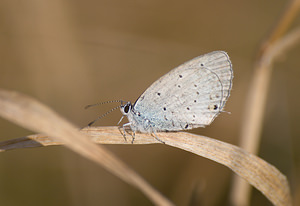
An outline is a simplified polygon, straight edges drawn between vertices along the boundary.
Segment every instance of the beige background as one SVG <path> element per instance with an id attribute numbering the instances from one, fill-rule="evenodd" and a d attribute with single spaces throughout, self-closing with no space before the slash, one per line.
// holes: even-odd
<path id="1" fill-rule="evenodd" d="M 84 110 L 85 105 L 102 101 L 120 99 L 134 102 L 151 83 L 171 69 L 192 58 L 216 50 L 226 50 L 231 57 L 234 71 L 234 82 L 232 92 L 225 109 L 232 114 L 222 113 L 210 127 L 195 129 L 190 132 L 204 135 L 234 144 L 238 144 L 245 105 L 255 60 L 260 43 L 265 39 L 279 18 L 286 5 L 286 1 L 240 1 L 236 0 L 222 1 L 135 1 L 107 0 L 95 1 L 29 0 L 25 1 L 3 0 L 0 4 L 0 87 L 28 94 L 49 106 L 80 127 L 86 126 L 89 122 L 118 104 L 111 104 Z M 22 149 L 0 154 L 0 193 L 1 205 L 13 206 L 52 205 L 151 205 L 144 195 L 93 163 L 84 159 L 63 147 L 48 147 L 50 148 Z M 230 170 L 216 163 L 183 151 L 162 145 L 131 146 L 112 146 L 105 146 L 110 149 L 160 191 L 178 205 L 187 205 L 193 202 L 204 205 L 225 205 L 228 201 L 232 175 Z M 276 62 L 272 77 L 263 127 L 261 147 L 259 156 L 274 165 L 289 178 L 293 193 L 299 193 L 299 188 L 300 104 L 299 92 L 300 84 L 300 47 L 296 46 Z M 1 141 L 27 135 L 33 133 L 0 118 Z M 98 125 L 116 125 L 122 114 L 117 111 L 96 123 Z M 251 205 L 272 205 L 259 192 L 254 191 Z M 299 16 L 293 26 L 299 25 L 300 21 Z"/>

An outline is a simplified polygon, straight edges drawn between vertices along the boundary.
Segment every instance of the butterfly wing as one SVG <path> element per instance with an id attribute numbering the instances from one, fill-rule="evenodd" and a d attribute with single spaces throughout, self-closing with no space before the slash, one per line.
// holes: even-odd
<path id="1" fill-rule="evenodd" d="M 163 76 L 151 85 L 137 100 L 132 108 L 140 114 L 143 118 L 153 122 L 155 130 L 160 131 L 172 131 L 195 128 L 202 126 L 209 125 L 222 110 L 229 96 L 232 85 L 233 74 L 231 62 L 226 52 L 220 51 L 216 51 L 195 58 L 179 66 Z"/>

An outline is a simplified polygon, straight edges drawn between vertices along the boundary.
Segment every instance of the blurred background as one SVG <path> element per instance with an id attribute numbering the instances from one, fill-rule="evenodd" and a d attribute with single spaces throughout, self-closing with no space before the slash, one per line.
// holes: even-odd
<path id="1" fill-rule="evenodd" d="M 192 58 L 216 50 L 226 50 L 233 61 L 234 81 L 231 95 L 226 105 L 226 110 L 232 114 L 223 113 L 207 128 L 193 129 L 192 133 L 200 134 L 233 144 L 238 145 L 246 99 L 253 72 L 253 68 L 260 45 L 272 29 L 286 7 L 287 1 L 240 1 L 236 0 L 220 1 L 137 1 L 103 0 L 70 1 L 58 0 L 45 1 L 35 0 L 20 1 L 12 0 L 1 0 L 0 5 L 0 87 L 25 93 L 46 104 L 79 127 L 85 127 L 88 123 L 118 104 L 109 104 L 85 110 L 85 105 L 108 100 L 126 100 L 134 102 L 145 89 L 153 82 L 171 69 Z M 61 146 L 40 148 L 23 149 L 0 153 L 0 193 L 1 205 L 11 206 L 54 205 L 153 205 L 141 192 L 128 185 L 99 166 Z M 228 205 L 233 173 L 227 168 L 214 162 L 180 150 L 163 145 L 108 145 L 107 147 L 177 205 L 200 205 L 209 206 Z M 299 203 L 300 141 L 299 137 L 300 105 L 299 91 L 300 85 L 300 46 L 296 46 L 275 62 L 265 113 L 259 156 L 279 169 L 283 174 L 287 175 L 295 201 Z M 0 118 L 1 141 L 28 135 L 33 133 Z M 117 111 L 98 121 L 96 125 L 116 125 L 122 114 Z M 272 205 L 269 201 L 255 189 L 251 198 L 251 205 Z M 299 25 L 300 20 L 298 16 L 292 27 Z"/>

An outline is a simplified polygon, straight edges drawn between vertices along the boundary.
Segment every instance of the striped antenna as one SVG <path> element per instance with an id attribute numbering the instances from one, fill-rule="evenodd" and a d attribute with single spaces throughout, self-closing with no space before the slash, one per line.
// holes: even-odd
<path id="1" fill-rule="evenodd" d="M 96 122 L 97 121 L 101 119 L 110 113 L 119 108 L 122 106 L 124 101 L 122 100 L 112 100 L 110 101 L 102 102 L 94 104 L 88 105 L 84 108 L 87 109 L 88 109 L 88 108 L 100 105 L 106 104 L 108 103 L 121 102 L 121 105 L 118 106 L 108 111 L 97 118 L 88 124 L 88 126 L 90 126 Z"/>
<path id="2" fill-rule="evenodd" d="M 120 102 L 123 104 L 124 101 L 122 100 L 109 100 L 111 101 L 102 102 L 98 103 L 85 106 L 85 109 L 89 109 L 88 108 L 100 105 L 107 104 L 107 103 Z"/>
<path id="3" fill-rule="evenodd" d="M 90 126 L 96 122 L 97 121 L 101 119 L 107 115 L 108 114 L 121 107 L 121 105 L 120 105 L 116 107 L 103 114 L 96 119 L 89 123 L 88 126 Z"/>

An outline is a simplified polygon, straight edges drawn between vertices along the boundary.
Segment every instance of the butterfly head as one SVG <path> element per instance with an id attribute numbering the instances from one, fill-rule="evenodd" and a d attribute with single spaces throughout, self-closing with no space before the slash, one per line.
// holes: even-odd
<path id="1" fill-rule="evenodd" d="M 131 111 L 132 107 L 132 106 L 131 102 L 129 102 L 125 103 L 123 106 L 123 103 L 120 107 L 120 109 L 123 115 L 127 116 L 130 111 Z"/>

